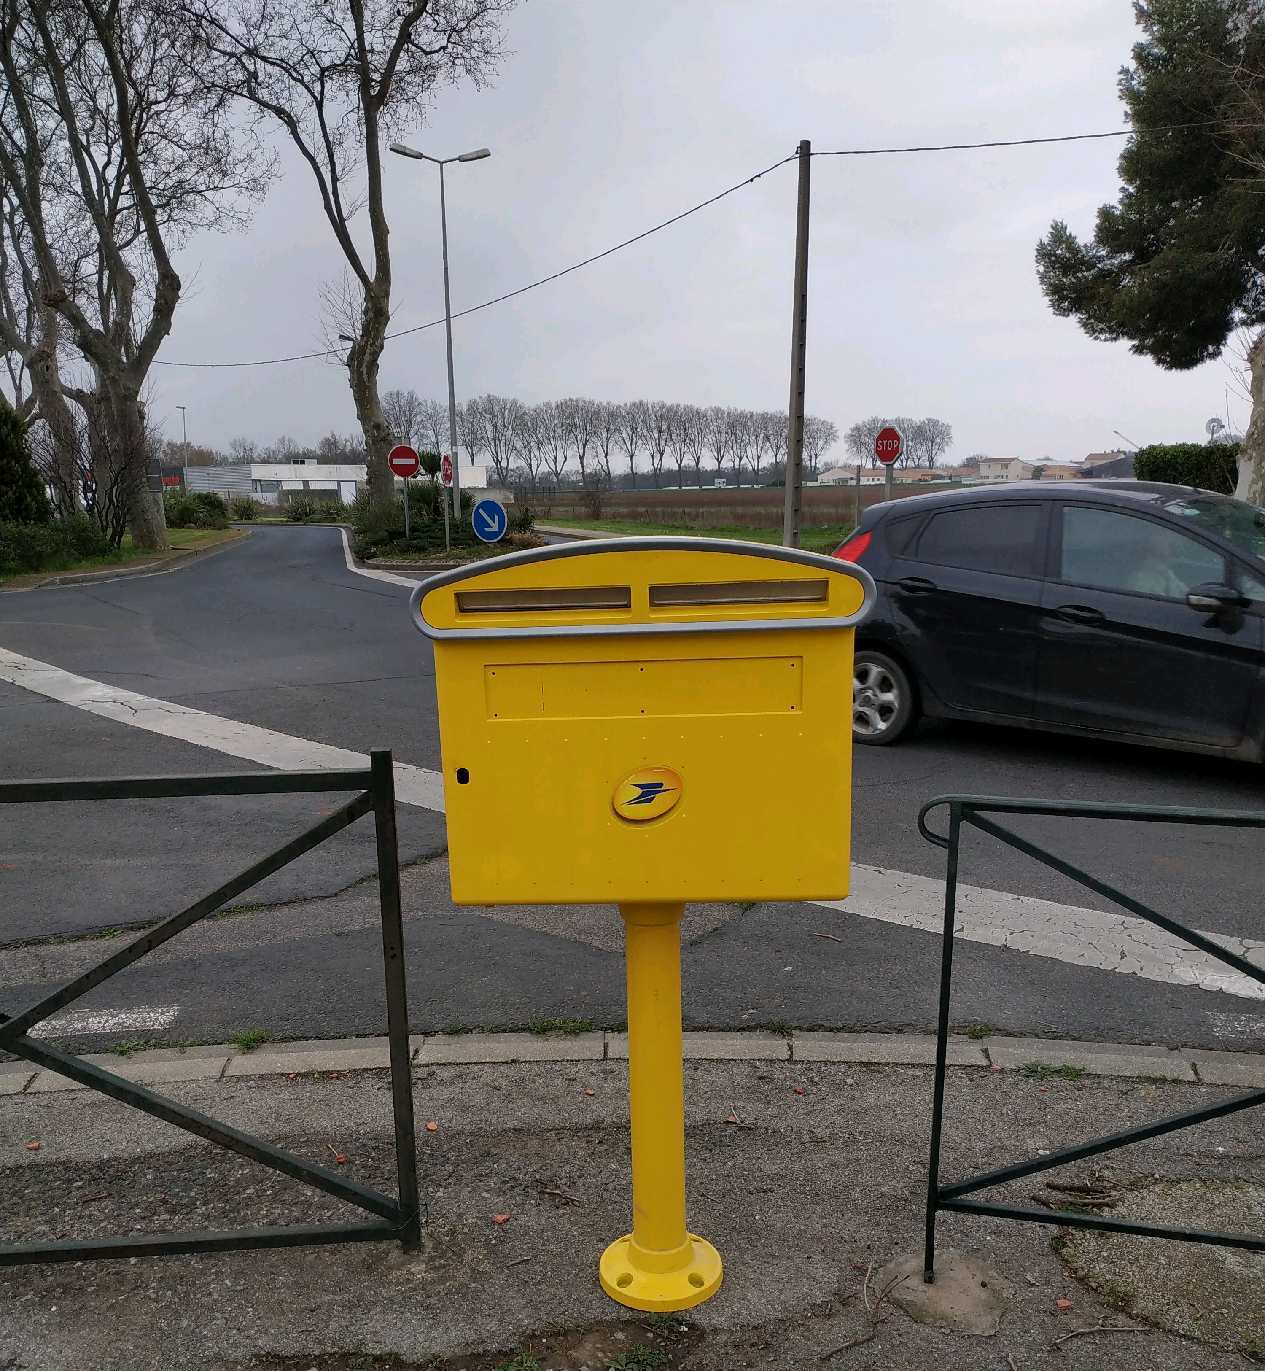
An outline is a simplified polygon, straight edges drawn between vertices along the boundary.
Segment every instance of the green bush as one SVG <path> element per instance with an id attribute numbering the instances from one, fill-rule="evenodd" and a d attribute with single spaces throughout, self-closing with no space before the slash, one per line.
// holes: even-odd
<path id="1" fill-rule="evenodd" d="M 239 521 L 253 521 L 258 517 L 260 510 L 259 503 L 251 496 L 235 496 L 229 503 L 229 510 L 232 518 Z"/>
<path id="2" fill-rule="evenodd" d="M 341 501 L 327 498 L 318 498 L 307 492 L 300 492 L 291 496 L 286 505 L 286 513 L 289 521 L 299 523 L 328 522 L 340 522 L 345 518 L 346 510 Z"/>
<path id="3" fill-rule="evenodd" d="M 386 509 L 375 507 L 366 491 L 359 492 L 352 506 L 351 516 L 353 552 L 362 557 L 412 555 L 442 551 L 444 547 L 443 488 L 429 481 L 410 481 L 409 487 L 410 537 L 404 538 L 404 499 L 398 495 Z M 469 522 L 474 500 L 464 491 L 461 496 L 461 517 L 451 523 L 450 540 L 452 547 L 471 547 L 479 545 Z"/>
<path id="4" fill-rule="evenodd" d="M 0 519 L 7 523 L 47 525 L 52 517 L 44 484 L 32 465 L 26 434 L 26 426 L 6 399 L 0 394 Z"/>
<path id="5" fill-rule="evenodd" d="M 1140 480 L 1185 485 L 1232 495 L 1237 482 L 1237 460 L 1240 444 L 1218 444 L 1180 443 L 1176 444 L 1153 444 L 1138 450 L 1134 460 L 1134 475 Z"/>
<path id="6" fill-rule="evenodd" d="M 528 505 L 512 505 L 508 512 L 508 523 L 510 532 L 530 532 L 534 527 L 536 519 L 535 513 Z"/>
<path id="7" fill-rule="evenodd" d="M 223 497 L 213 491 L 174 491 L 164 494 L 167 527 L 186 528 L 223 529 L 228 528 L 228 510 Z"/>
<path id="8" fill-rule="evenodd" d="M 76 562 L 107 555 L 112 551 L 107 535 L 94 521 L 83 513 L 67 521 L 42 524 L 0 521 L 0 575 L 10 575 L 60 569 Z"/>

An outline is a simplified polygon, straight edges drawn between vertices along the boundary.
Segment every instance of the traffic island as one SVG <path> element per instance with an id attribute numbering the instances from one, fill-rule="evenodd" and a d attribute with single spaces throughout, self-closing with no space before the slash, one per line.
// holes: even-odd
<path id="1" fill-rule="evenodd" d="M 686 1060 L 684 1073 L 693 1223 L 725 1253 L 726 1282 L 713 1299 L 686 1314 L 619 1311 L 592 1280 L 593 1251 L 629 1226 L 626 1062 L 593 1054 L 586 1060 L 414 1066 L 424 1221 L 423 1251 L 413 1258 L 386 1244 L 44 1266 L 5 1272 L 0 1288 L 0 1353 L 23 1371 L 142 1371 L 195 1366 L 206 1371 L 574 1371 L 657 1366 L 692 1371 L 800 1371 L 813 1365 L 918 1371 L 1014 1365 L 1022 1370 L 1243 1371 L 1260 1292 L 1223 1280 L 1216 1291 L 1228 1327 L 1244 1330 L 1238 1351 L 1176 1335 L 1150 1324 L 1147 1304 L 1121 1310 L 1119 1264 L 1069 1269 L 1049 1228 L 943 1214 L 942 1247 L 976 1257 L 1010 1288 L 995 1335 L 982 1338 L 914 1321 L 900 1309 L 883 1266 L 921 1243 L 931 1070 L 920 1066 L 780 1060 Z M 84 1091 L 25 1092 L 0 1098 L 0 1241 L 339 1220 L 350 1213 L 334 1200 Z M 954 1174 L 1228 1097 L 1233 1088 L 1125 1077 L 1044 1078 L 979 1066 L 950 1069 L 951 1167 Z M 388 1186 L 394 1174 L 387 1073 L 343 1070 L 166 1083 L 163 1092 L 371 1186 Z M 1125 1194 L 1136 1176 L 1232 1187 L 1265 1187 L 1265 1166 L 1250 1116 L 1238 1115 L 1104 1159 L 1019 1183 L 1011 1191 L 1051 1206 Z M 1149 1260 L 1170 1267 L 1167 1286 L 1137 1267 L 1138 1290 L 1157 1303 L 1194 1284 L 1205 1249 L 1153 1242 Z M 1212 1259 L 1259 1264 L 1260 1257 L 1220 1253 Z"/>

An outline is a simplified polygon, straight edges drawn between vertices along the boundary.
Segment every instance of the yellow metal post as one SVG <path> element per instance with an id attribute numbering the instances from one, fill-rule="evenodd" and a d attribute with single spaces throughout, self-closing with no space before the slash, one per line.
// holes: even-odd
<path id="1" fill-rule="evenodd" d="M 633 1217 L 633 1232 L 609 1245 L 600 1260 L 600 1281 L 608 1296 L 629 1307 L 651 1311 L 681 1310 L 702 1303 L 719 1289 L 722 1278 L 721 1257 L 710 1243 L 688 1232 L 686 1221 L 684 1118 L 680 966 L 680 922 L 684 905 L 665 903 L 630 903 L 619 906 L 625 924 Z"/>

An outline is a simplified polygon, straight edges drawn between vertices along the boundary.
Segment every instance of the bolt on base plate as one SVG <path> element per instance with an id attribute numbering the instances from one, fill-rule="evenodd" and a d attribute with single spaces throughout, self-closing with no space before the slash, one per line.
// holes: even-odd
<path id="1" fill-rule="evenodd" d="M 629 1235 L 617 1239 L 606 1248 L 598 1264 L 601 1287 L 612 1299 L 628 1307 L 644 1311 L 670 1312 L 691 1308 L 710 1298 L 720 1287 L 723 1276 L 720 1253 L 707 1241 L 690 1233 L 683 1262 L 668 1271 L 652 1269 L 655 1254 L 643 1254 Z"/>

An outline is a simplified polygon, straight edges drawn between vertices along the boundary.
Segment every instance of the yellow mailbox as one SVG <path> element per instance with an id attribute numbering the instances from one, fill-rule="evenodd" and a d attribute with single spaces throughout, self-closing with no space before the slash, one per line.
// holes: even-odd
<path id="1" fill-rule="evenodd" d="M 642 538 L 568 544 L 518 553 L 431 577 L 411 597 L 413 621 L 434 643 L 453 900 L 461 904 L 615 902 L 626 924 L 634 1231 L 609 1246 L 599 1263 L 602 1286 L 614 1299 L 635 1309 L 674 1310 L 700 1303 L 719 1288 L 722 1267 L 716 1250 L 685 1228 L 679 922 L 684 902 L 840 898 L 848 894 L 853 630 L 873 602 L 874 582 L 856 565 L 794 549 L 711 539 Z"/>

